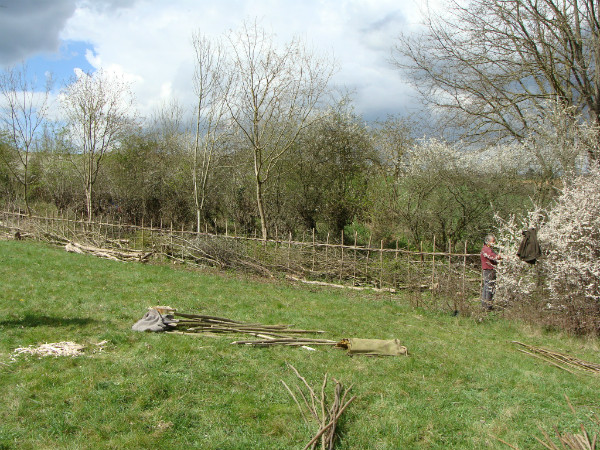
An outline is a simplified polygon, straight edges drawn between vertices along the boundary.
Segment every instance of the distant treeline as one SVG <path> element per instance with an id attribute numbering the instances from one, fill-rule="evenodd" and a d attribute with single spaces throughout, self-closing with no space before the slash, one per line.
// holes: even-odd
<path id="1" fill-rule="evenodd" d="M 535 172 L 524 175 L 523 168 L 502 163 L 510 158 L 497 149 L 487 153 L 474 153 L 436 141 L 417 141 L 412 136 L 417 132 L 406 119 L 391 118 L 381 123 L 366 125 L 357 115 L 333 110 L 306 129 L 292 148 L 279 159 L 265 184 L 264 201 L 270 235 L 296 235 L 314 230 L 323 241 L 327 235 L 339 236 L 344 229 L 346 239 L 364 244 L 369 239 L 416 247 L 422 242 L 427 246 L 435 235 L 439 245 L 467 241 L 477 245 L 493 225 L 493 216 L 527 210 L 532 197 L 546 197 L 553 187 Z M 252 157 L 235 137 L 221 143 L 214 153 L 206 179 L 203 205 L 200 211 L 195 201 L 193 175 L 193 160 L 189 134 L 155 122 L 151 127 L 122 137 L 118 146 L 104 155 L 92 193 L 93 216 L 108 216 L 130 223 L 161 223 L 189 229 L 213 227 L 230 220 L 242 232 L 250 234 L 260 229 Z M 85 189 L 79 169 L 83 155 L 65 150 L 57 136 L 48 133 L 28 158 L 29 203 L 34 212 L 68 211 L 86 215 Z M 23 190 L 5 163 L 0 168 L 0 193 L 2 202 L 24 207 Z M 2 146 L 2 159 L 18 167 L 17 154 L 6 140 Z"/>

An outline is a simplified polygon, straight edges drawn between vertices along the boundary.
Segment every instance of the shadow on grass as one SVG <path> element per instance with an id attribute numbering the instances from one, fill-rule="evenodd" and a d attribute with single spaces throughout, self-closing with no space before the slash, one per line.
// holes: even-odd
<path id="1" fill-rule="evenodd" d="M 45 326 L 64 327 L 76 325 L 77 326 L 89 325 L 97 322 L 97 320 L 88 318 L 53 317 L 53 316 L 27 314 L 22 318 L 18 319 L 0 320 L 0 327 L 4 326 L 11 327 L 32 327 Z"/>

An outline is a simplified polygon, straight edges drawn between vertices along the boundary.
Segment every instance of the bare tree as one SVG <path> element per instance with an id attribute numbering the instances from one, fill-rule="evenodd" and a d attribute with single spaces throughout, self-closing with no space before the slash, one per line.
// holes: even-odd
<path id="1" fill-rule="evenodd" d="M 62 91 L 61 102 L 66 122 L 66 138 L 73 151 L 72 160 L 84 184 L 86 201 L 86 210 L 89 221 L 92 217 L 92 190 L 97 178 L 104 155 L 114 147 L 133 122 L 133 97 L 129 88 L 129 84 L 122 79 L 99 69 L 96 73 L 83 73 Z"/>
<path id="2" fill-rule="evenodd" d="M 52 83 L 51 77 L 46 79 L 45 87 L 39 92 L 36 87 L 36 79 L 29 74 L 27 67 L 24 63 L 22 66 L 9 68 L 0 75 L 0 122 L 5 130 L 10 146 L 16 152 L 17 158 L 13 159 L 2 158 L 17 182 L 23 186 L 25 206 L 29 215 L 31 215 L 29 200 L 30 174 L 30 156 L 35 147 L 35 143 L 47 117 L 49 105 L 49 99 Z"/>
<path id="3" fill-rule="evenodd" d="M 397 66 L 406 70 L 412 83 L 429 105 L 443 110 L 452 124 L 462 127 L 467 137 L 523 140 L 526 136 L 532 111 L 545 115 L 548 101 L 558 101 L 564 107 L 575 107 L 574 112 L 596 125 L 600 123 L 600 4 L 598 0 L 472 0 L 467 3 L 451 0 L 442 14 L 428 13 L 424 32 L 416 36 L 402 35 L 394 50 L 394 61 Z M 599 156 L 590 152 L 593 159 Z"/>
<path id="4" fill-rule="evenodd" d="M 415 132 L 417 125 L 415 121 L 409 118 L 397 116 L 388 116 L 385 121 L 376 122 L 372 132 L 375 147 L 379 155 L 383 167 L 386 173 L 393 175 L 393 179 L 396 180 L 400 177 L 407 164 L 406 155 L 416 143 Z"/>
<path id="5" fill-rule="evenodd" d="M 296 37 L 282 46 L 277 46 L 274 37 L 254 23 L 246 22 L 240 30 L 229 35 L 229 45 L 232 55 L 232 82 L 227 101 L 228 110 L 237 129 L 248 146 L 253 158 L 257 205 L 261 222 L 262 237 L 266 240 L 268 230 L 263 198 L 265 185 L 281 157 L 289 151 L 301 132 L 310 122 L 313 112 L 324 95 L 334 70 L 332 62 L 316 56 Z"/>
<path id="6" fill-rule="evenodd" d="M 192 43 L 195 54 L 195 68 L 193 80 L 194 91 L 196 95 L 196 116 L 193 149 L 192 177 L 194 189 L 194 197 L 196 212 L 197 230 L 200 231 L 201 219 L 204 214 L 207 186 L 212 168 L 215 152 L 229 133 L 229 127 L 225 126 L 224 121 L 228 84 L 225 68 L 225 54 L 222 44 L 218 41 L 213 42 L 199 33 L 195 33 L 192 37 Z"/>
<path id="7" fill-rule="evenodd" d="M 149 128 L 155 139 L 161 153 L 182 155 L 185 150 L 185 130 L 186 125 L 185 118 L 186 110 L 177 99 L 172 98 L 167 101 L 163 101 L 152 113 L 149 119 Z"/>

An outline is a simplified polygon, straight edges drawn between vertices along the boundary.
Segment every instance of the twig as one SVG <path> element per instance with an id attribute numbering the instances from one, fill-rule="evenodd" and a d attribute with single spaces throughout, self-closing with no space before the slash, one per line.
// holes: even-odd
<path id="1" fill-rule="evenodd" d="M 308 391 L 310 399 L 307 399 L 302 389 L 298 388 L 298 390 L 302 396 L 306 407 L 319 427 L 316 434 L 305 447 L 304 450 L 311 448 L 315 449 L 320 439 L 322 449 L 333 450 L 337 428 L 337 422 L 341 415 L 357 396 L 354 396 L 346 402 L 346 396 L 351 388 L 345 390 L 340 382 L 334 379 L 336 385 L 334 391 L 333 402 L 330 407 L 326 407 L 326 388 L 328 381 L 328 374 L 325 374 L 319 397 L 310 386 L 306 380 L 291 364 L 287 363 L 288 367 L 293 371 Z M 301 406 L 291 389 L 284 383 L 297 405 L 301 408 Z M 301 409 L 303 417 L 305 419 L 304 411 Z"/>
<path id="2" fill-rule="evenodd" d="M 297 405 L 304 420 L 307 426 L 308 425 L 309 425 L 308 419 L 307 419 L 301 406 L 293 392 L 286 383 L 282 380 L 281 381 L 294 400 Z M 306 399 L 304 399 L 305 401 L 306 403 Z"/>
<path id="3" fill-rule="evenodd" d="M 306 450 L 315 442 L 331 427 L 335 424 L 341 415 L 345 410 L 356 398 L 354 395 L 339 411 L 337 415 L 324 427 L 322 428 L 304 448 L 303 450 Z"/>

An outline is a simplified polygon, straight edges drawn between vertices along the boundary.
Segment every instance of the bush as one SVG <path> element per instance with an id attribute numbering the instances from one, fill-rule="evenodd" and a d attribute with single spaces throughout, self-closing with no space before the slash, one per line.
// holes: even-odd
<path id="1" fill-rule="evenodd" d="M 505 221 L 500 220 L 498 238 L 504 258 L 498 272 L 498 300 L 505 302 L 514 309 L 522 311 L 528 310 L 528 315 L 551 325 L 555 325 L 576 333 L 600 334 L 600 167 L 594 162 L 585 174 L 566 179 L 560 195 L 552 206 L 546 211 L 535 209 L 519 222 L 513 217 Z M 520 241 L 521 230 L 531 226 L 538 226 L 538 236 L 544 255 L 538 264 L 532 267 L 516 258 L 516 249 Z"/>

